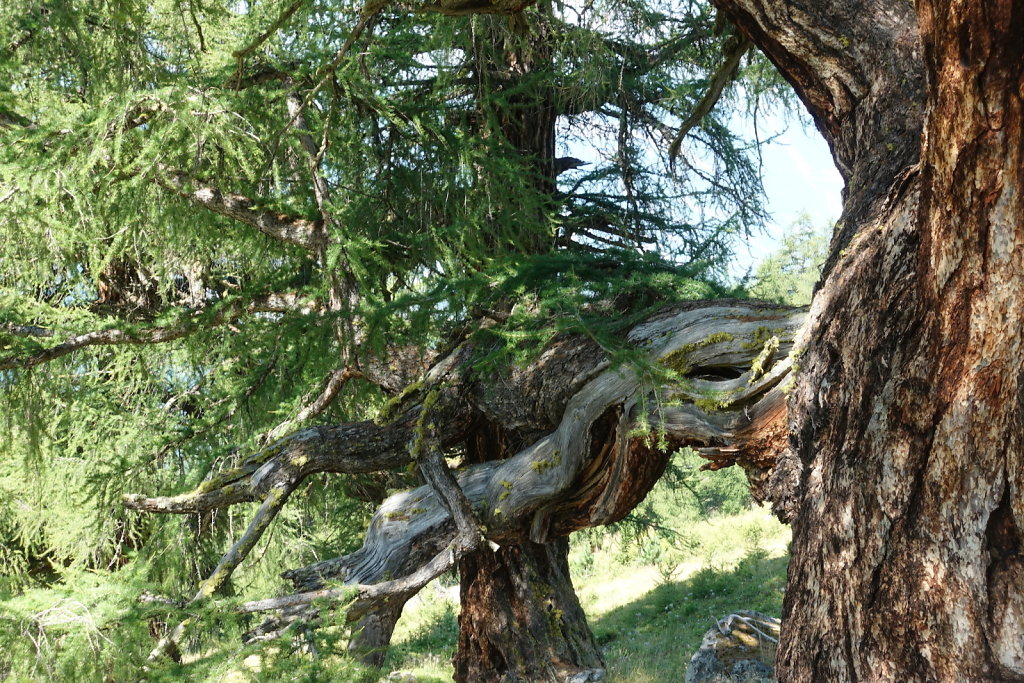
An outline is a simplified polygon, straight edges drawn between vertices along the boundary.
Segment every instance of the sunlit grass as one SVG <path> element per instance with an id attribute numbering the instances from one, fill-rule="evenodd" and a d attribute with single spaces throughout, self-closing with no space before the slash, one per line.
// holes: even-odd
<path id="1" fill-rule="evenodd" d="M 761 509 L 738 515 L 714 519 L 700 524 L 694 530 L 710 544 L 700 548 L 704 556 L 687 559 L 675 565 L 670 575 L 666 566 L 625 567 L 610 565 L 579 583 L 579 594 L 598 642 L 603 646 L 611 680 L 633 683 L 683 680 L 689 659 L 699 646 L 704 633 L 715 624 L 714 620 L 741 609 L 751 609 L 775 615 L 780 614 L 788 555 L 788 529 L 767 516 Z"/>
<path id="2" fill-rule="evenodd" d="M 570 558 L 571 565 L 589 567 L 573 577 L 577 592 L 599 644 L 603 647 L 611 680 L 632 683 L 683 680 L 689 659 L 699 646 L 703 634 L 714 625 L 714 619 L 745 608 L 779 615 L 788 559 L 789 530 L 761 507 L 738 513 L 689 522 L 685 530 L 688 542 L 679 547 L 661 546 L 662 539 L 654 535 L 646 542 L 659 545 L 658 553 L 632 553 L 636 557 L 656 556 L 656 562 L 623 563 L 621 541 L 610 535 L 596 548 L 589 538 L 574 542 Z M 408 672 L 418 681 L 451 681 L 452 671 L 450 660 L 457 644 L 457 595 L 450 587 L 439 589 L 431 584 L 407 608 L 396 630 L 383 675 L 393 671 Z"/>

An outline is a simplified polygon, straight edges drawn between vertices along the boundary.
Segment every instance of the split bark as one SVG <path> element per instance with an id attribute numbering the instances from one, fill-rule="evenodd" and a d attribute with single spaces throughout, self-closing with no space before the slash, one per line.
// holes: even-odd
<path id="1" fill-rule="evenodd" d="M 847 182 L 844 210 L 800 346 L 800 370 L 789 404 L 792 454 L 780 463 L 797 485 L 783 505 L 795 525 L 778 665 L 783 680 L 1024 680 L 1024 444 L 1024 348 L 1018 342 L 1024 319 L 1017 295 L 1024 283 L 1024 168 L 1022 127 L 1024 7 L 1012 1 L 904 4 L 846 0 L 795 3 L 776 0 L 715 0 L 777 65 L 797 89 L 829 144 Z"/>

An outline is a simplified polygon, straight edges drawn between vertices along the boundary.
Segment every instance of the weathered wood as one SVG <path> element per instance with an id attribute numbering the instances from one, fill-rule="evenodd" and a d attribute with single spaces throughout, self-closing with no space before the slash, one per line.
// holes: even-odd
<path id="1" fill-rule="evenodd" d="M 750 467 L 758 473 L 769 468 L 772 455 L 763 436 L 764 429 L 781 421 L 782 394 L 779 387 L 789 371 L 789 349 L 804 317 L 803 311 L 736 302 L 723 304 L 690 305 L 667 311 L 630 332 L 629 340 L 648 351 L 654 360 L 677 369 L 682 379 L 671 386 L 646 386 L 637 372 L 627 367 L 609 368 L 605 360 L 596 360 L 587 374 L 593 376 L 568 400 L 558 427 L 508 459 L 473 465 L 458 473 L 459 484 L 490 540 L 503 544 L 543 542 L 578 529 L 618 520 L 640 501 L 660 475 L 669 451 L 652 447 L 657 434 L 672 446 L 697 445 L 719 466 L 744 461 L 744 445 L 756 444 Z M 328 580 L 364 585 L 411 572 L 452 542 L 456 532 L 448 513 L 428 485 L 389 497 L 373 517 L 363 547 L 351 555 L 285 573 L 300 591 L 316 591 Z M 634 430 L 643 418 L 652 425 L 651 436 L 638 436 Z M 768 440 L 776 450 L 786 445 L 774 437 Z M 350 617 L 366 615 L 365 602 Z M 400 599 L 407 598 L 404 586 L 394 594 Z M 647 470 L 636 466 L 640 462 L 653 463 Z M 387 590 L 375 590 L 374 595 L 383 598 Z"/>

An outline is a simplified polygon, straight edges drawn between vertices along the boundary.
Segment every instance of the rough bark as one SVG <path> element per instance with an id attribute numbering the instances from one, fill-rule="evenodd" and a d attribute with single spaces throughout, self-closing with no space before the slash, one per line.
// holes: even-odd
<path id="1" fill-rule="evenodd" d="M 528 541 L 504 546 L 486 545 L 467 555 L 458 564 L 461 585 L 458 647 L 453 659 L 456 680 L 472 682 L 485 681 L 563 681 L 575 675 L 582 681 L 603 674 L 603 658 L 577 598 L 568 572 L 568 544 L 564 537 L 541 544 Z M 486 419 L 475 436 L 467 444 L 466 462 L 476 464 L 503 460 L 515 454 L 524 437 Z M 600 436 L 608 437 L 607 431 L 601 430 Z"/>
<path id="2" fill-rule="evenodd" d="M 487 682 L 581 681 L 598 680 L 603 674 L 603 659 L 572 586 L 567 559 L 568 539 L 562 538 L 542 544 L 527 542 L 501 547 L 496 550 L 486 548 L 470 555 L 460 563 L 462 609 L 459 616 L 460 634 L 458 649 L 453 661 L 456 681 Z"/>
<path id="3" fill-rule="evenodd" d="M 847 181 L 846 201 L 825 280 L 819 288 L 801 341 L 800 369 L 789 406 L 792 455 L 780 463 L 797 485 L 783 503 L 795 526 L 778 664 L 780 680 L 1024 680 L 1024 456 L 1022 452 L 1024 349 L 1021 345 L 1024 225 L 1022 127 L 1024 6 L 1007 0 L 944 3 L 922 0 L 916 6 L 864 1 L 781 2 L 769 0 L 718 0 L 793 81 L 830 145 Z"/>

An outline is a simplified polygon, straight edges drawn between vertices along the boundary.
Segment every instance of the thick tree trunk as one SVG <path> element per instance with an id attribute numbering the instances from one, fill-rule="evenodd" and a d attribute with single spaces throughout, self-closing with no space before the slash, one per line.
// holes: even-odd
<path id="1" fill-rule="evenodd" d="M 905 3 L 836 0 L 802 3 L 767 0 L 719 0 L 796 85 L 827 139 L 847 180 L 846 203 L 825 279 L 812 306 L 789 408 L 793 451 L 784 464 L 799 485 L 786 502 L 795 527 L 778 663 L 781 681 L 901 680 L 1024 680 L 1024 346 L 1020 342 L 1024 321 L 1024 137 L 1022 131 L 1024 4 L 1005 0 L 946 3 L 918 0 L 915 16 Z"/>
<path id="2" fill-rule="evenodd" d="M 458 564 L 461 582 L 458 650 L 454 656 L 455 680 L 462 682 L 493 681 L 561 681 L 582 671 L 603 670 L 602 658 L 569 578 L 567 558 L 568 546 L 563 538 L 540 544 L 529 542 L 505 546 L 494 552 L 487 546 L 470 554 Z M 493 112 L 481 111 L 481 116 L 496 115 L 506 140 L 534 169 L 540 192 L 553 196 L 556 190 L 554 160 L 556 115 L 551 91 L 528 90 L 509 96 L 505 107 Z M 536 69 L 550 68 L 551 40 L 544 13 L 530 29 L 533 35 L 521 36 L 510 32 L 505 21 L 490 21 L 476 52 L 482 82 L 488 73 L 498 74 L 504 81 L 496 87 L 513 89 Z M 474 439 L 467 444 L 467 464 L 503 460 L 518 451 L 512 444 L 530 443 L 542 435 L 546 425 L 531 424 L 532 434 L 511 435 L 494 422 L 485 420 Z M 543 225 L 547 221 L 542 204 L 535 215 L 523 214 L 521 219 Z M 519 248 L 527 252 L 545 248 L 545 240 L 528 244 L 520 240 Z"/>
<path id="3" fill-rule="evenodd" d="M 458 652 L 454 658 L 455 680 L 470 683 L 491 682 L 592 681 L 603 676 L 603 659 L 572 586 L 567 559 L 568 539 L 562 538 L 542 544 L 525 542 L 492 550 L 488 547 L 474 553 L 460 562 L 462 609 L 459 618 L 460 632 Z"/>

